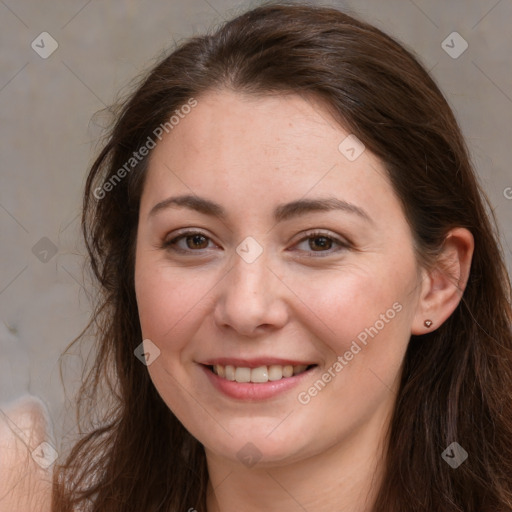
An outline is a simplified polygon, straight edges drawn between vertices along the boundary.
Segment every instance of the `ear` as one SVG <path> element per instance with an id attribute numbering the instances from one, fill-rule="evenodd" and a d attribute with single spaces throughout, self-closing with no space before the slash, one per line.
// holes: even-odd
<path id="1" fill-rule="evenodd" d="M 423 271 L 423 279 L 421 285 L 421 290 L 411 330 L 411 334 L 418 335 L 424 334 L 434 330 L 444 323 L 457 307 L 461 299 L 468 280 L 474 248 L 474 239 L 470 231 L 464 228 L 453 228 L 446 237 L 434 268 Z M 432 321 L 431 327 L 424 326 L 426 320 Z"/>

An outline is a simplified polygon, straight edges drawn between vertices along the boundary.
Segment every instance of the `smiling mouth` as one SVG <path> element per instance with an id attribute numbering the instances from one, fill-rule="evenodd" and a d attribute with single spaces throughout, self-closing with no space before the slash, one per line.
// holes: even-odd
<path id="1" fill-rule="evenodd" d="M 263 365 L 255 368 L 243 367 L 238 367 L 231 365 L 217 365 L 206 365 L 207 368 L 220 378 L 230 381 L 235 381 L 239 383 L 266 383 L 270 381 L 277 381 L 298 375 L 310 370 L 318 365 L 314 364 L 308 365 L 271 365 L 267 366 Z"/>

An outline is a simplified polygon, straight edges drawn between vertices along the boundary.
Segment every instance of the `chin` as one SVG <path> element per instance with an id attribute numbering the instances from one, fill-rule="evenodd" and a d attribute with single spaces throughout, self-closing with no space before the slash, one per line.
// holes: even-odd
<path id="1" fill-rule="evenodd" d="M 209 439 L 202 443 L 208 452 L 212 453 L 216 456 L 229 459 L 236 464 L 241 464 L 247 467 L 254 467 L 257 463 L 257 467 L 272 467 L 287 464 L 308 456 L 301 450 L 304 439 L 296 438 L 293 433 L 289 434 L 285 432 L 280 436 L 269 435 L 270 430 L 266 426 L 259 431 L 252 424 L 251 434 L 239 435 L 234 435 L 232 438 L 224 435 L 223 439 Z"/>

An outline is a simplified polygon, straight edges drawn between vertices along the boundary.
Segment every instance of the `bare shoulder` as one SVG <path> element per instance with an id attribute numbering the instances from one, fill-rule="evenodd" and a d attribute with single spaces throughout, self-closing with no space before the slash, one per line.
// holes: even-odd
<path id="1" fill-rule="evenodd" d="M 51 490 L 52 468 L 57 454 L 52 442 L 51 423 L 47 409 L 43 402 L 37 397 L 32 395 L 25 395 L 12 402 L 0 405 L 0 512 L 51 512 Z"/>

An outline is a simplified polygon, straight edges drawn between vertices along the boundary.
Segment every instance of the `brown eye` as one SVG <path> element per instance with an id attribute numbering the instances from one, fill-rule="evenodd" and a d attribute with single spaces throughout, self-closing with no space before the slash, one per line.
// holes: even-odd
<path id="1" fill-rule="evenodd" d="M 309 247 L 314 251 L 320 251 L 331 248 L 333 240 L 331 238 L 324 236 L 317 236 L 313 237 L 308 237 L 309 243 Z"/>
<path id="2" fill-rule="evenodd" d="M 186 244 L 189 249 L 202 249 L 207 247 L 208 245 L 208 238 L 203 235 L 199 234 L 195 234 L 193 235 L 189 235 L 185 237 L 186 241 Z"/>
<path id="3" fill-rule="evenodd" d="M 204 249 L 208 249 L 211 239 L 202 233 L 198 232 L 189 231 L 183 233 L 180 235 L 163 243 L 162 248 L 181 253 L 189 253 L 196 252 L 200 253 Z"/>
<path id="4" fill-rule="evenodd" d="M 313 232 L 302 238 L 296 246 L 300 248 L 299 252 L 304 252 L 308 255 L 313 256 L 329 256 L 338 253 L 351 247 L 350 243 L 329 234 L 321 232 Z M 303 245 L 302 249 L 299 247 Z"/>

